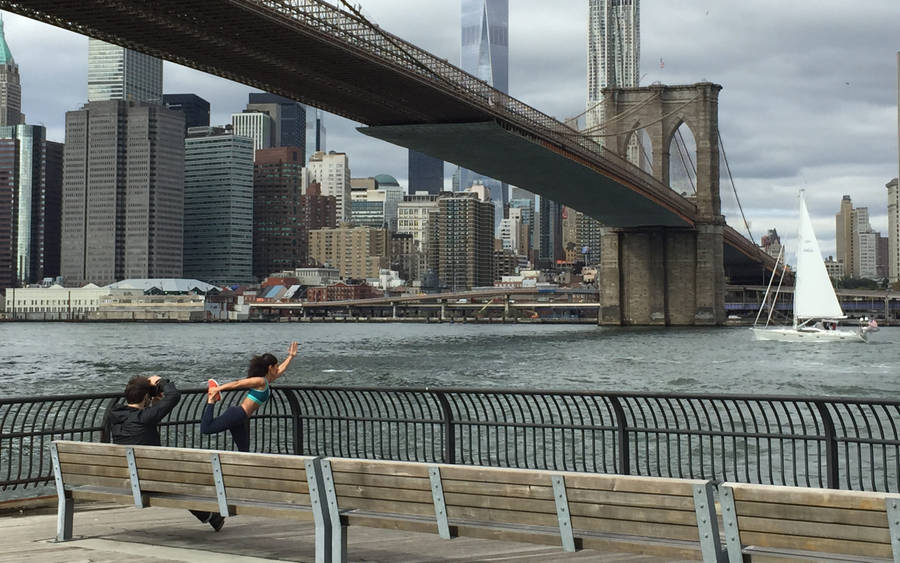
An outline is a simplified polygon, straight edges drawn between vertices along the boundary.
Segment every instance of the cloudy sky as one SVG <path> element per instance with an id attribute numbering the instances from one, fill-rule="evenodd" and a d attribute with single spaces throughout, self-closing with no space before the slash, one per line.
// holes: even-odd
<path id="1" fill-rule="evenodd" d="M 900 4 L 895 0 L 867 0 L 851 6 L 840 0 L 755 0 L 751 2 L 700 0 L 642 0 L 641 5 L 641 83 L 683 84 L 707 80 L 723 85 L 719 103 L 720 128 L 739 196 L 756 239 L 774 226 L 789 244 L 796 230 L 796 192 L 803 187 L 824 254 L 834 250 L 834 217 L 843 194 L 850 194 L 855 206 L 868 206 L 874 229 L 887 232 L 885 183 L 898 174 L 897 52 L 900 48 Z M 550 115 L 562 118 L 583 112 L 586 95 L 587 0 L 510 0 L 510 94 Z M 28 122 L 48 126 L 50 139 L 63 140 L 65 111 L 79 108 L 86 99 L 87 38 L 7 13 L 4 18 L 7 41 L 20 68 L 23 86 L 23 109 Z M 455 0 L 356 0 L 368 17 L 385 29 L 449 61 L 459 61 L 459 2 Z M 327 116 L 327 149 L 349 152 L 353 176 L 393 175 L 406 185 L 406 150 L 364 137 L 353 129 L 358 124 L 333 116 Z M 194 92 L 211 102 L 213 124 L 230 122 L 229 115 L 244 108 L 250 88 L 166 62 L 164 79 L 166 93 Z M 742 231 L 728 183 L 722 183 L 723 203 L 729 223 Z"/>

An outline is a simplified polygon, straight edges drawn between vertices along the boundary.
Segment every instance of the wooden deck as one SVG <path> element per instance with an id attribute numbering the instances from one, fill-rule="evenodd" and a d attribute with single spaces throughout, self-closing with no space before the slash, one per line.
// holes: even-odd
<path id="1" fill-rule="evenodd" d="M 286 561 L 315 562 L 313 524 L 240 516 L 228 519 L 221 532 L 216 533 L 208 525 L 200 523 L 185 510 L 154 508 L 141 510 L 108 505 L 83 505 L 75 509 L 75 540 L 56 544 L 56 514 L 49 511 L 35 511 L 0 515 L 0 562 L 48 562 L 69 561 L 116 562 L 124 560 L 139 562 L 181 561 L 188 562 Z M 591 561 L 660 562 L 665 559 L 639 555 L 586 550 L 575 553 L 565 553 L 560 548 L 518 543 L 465 538 L 442 540 L 437 535 L 358 527 L 349 531 L 350 561 L 424 563 L 476 561 L 533 562 Z"/>

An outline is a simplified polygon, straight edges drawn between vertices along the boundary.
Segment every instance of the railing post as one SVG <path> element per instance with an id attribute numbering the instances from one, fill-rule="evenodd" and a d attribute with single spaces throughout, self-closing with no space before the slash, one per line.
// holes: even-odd
<path id="1" fill-rule="evenodd" d="M 618 473 L 624 475 L 630 475 L 630 456 L 629 441 L 625 414 L 618 397 L 612 396 L 609 399 L 616 418 L 618 454 L 619 462 Z"/>
<path id="2" fill-rule="evenodd" d="M 449 401 L 443 392 L 435 392 L 435 395 L 440 405 L 442 413 L 442 423 L 444 447 L 444 458 L 443 462 L 449 464 L 456 464 L 455 448 L 456 444 L 454 423 L 452 415 L 452 411 Z"/>
<path id="3" fill-rule="evenodd" d="M 825 445 L 826 449 L 826 488 L 839 489 L 838 448 L 834 423 L 825 403 L 820 401 L 815 401 L 814 403 L 820 415 L 823 424 Z"/>
<path id="4" fill-rule="evenodd" d="M 285 394 L 291 410 L 292 426 L 291 424 L 292 436 L 292 450 L 294 455 L 303 455 L 303 442 L 301 438 L 302 434 L 302 421 L 300 415 L 300 406 L 297 398 L 295 389 L 281 389 Z"/>

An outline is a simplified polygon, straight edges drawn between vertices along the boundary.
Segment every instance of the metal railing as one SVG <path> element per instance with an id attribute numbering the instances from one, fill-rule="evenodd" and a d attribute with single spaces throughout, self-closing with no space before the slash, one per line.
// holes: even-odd
<path id="1" fill-rule="evenodd" d="M 900 402 L 873 399 L 716 395 L 448 389 L 396 389 L 308 387 L 276 387 L 271 402 L 252 418 L 252 450 L 265 452 L 674 477 L 713 479 L 754 483 L 898 492 L 900 461 Z M 104 440 L 104 413 L 121 398 L 116 394 L 0 400 L 0 490 L 39 486 L 52 480 L 46 449 L 51 439 Z M 191 388 L 161 426 L 162 444 L 171 446 L 228 449 L 233 447 L 227 432 L 205 437 L 197 431 L 206 393 Z M 232 405 L 241 396 L 232 392 L 223 403 Z"/>

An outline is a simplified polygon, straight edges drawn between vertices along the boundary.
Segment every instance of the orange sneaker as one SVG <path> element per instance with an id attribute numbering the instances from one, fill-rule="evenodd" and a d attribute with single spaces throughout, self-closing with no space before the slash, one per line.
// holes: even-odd
<path id="1" fill-rule="evenodd" d="M 208 390 L 219 386 L 216 380 L 212 379 L 209 379 L 207 383 L 208 389 Z M 221 400 L 221 393 L 217 392 L 216 392 L 214 397 L 216 401 Z"/>

